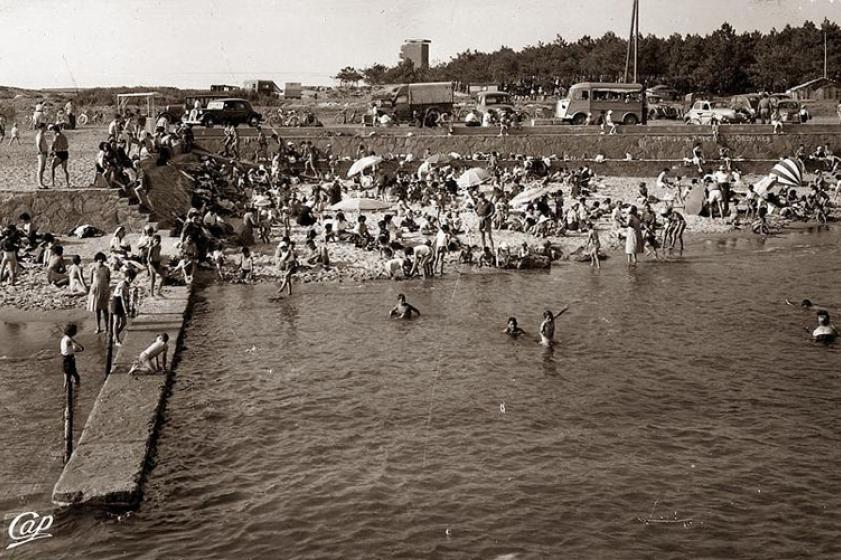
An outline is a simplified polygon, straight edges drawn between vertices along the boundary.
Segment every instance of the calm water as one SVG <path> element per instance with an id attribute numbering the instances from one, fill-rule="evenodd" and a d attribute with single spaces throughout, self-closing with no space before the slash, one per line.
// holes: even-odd
<path id="1" fill-rule="evenodd" d="M 0 428 L 0 517 L 12 511 L 23 511 L 27 508 L 42 509 L 49 507 L 52 487 L 61 473 L 63 452 L 63 415 L 64 409 L 63 368 L 59 352 L 59 345 L 63 327 L 69 321 L 77 322 L 80 332 L 76 339 L 87 349 L 76 357 L 82 383 L 76 402 L 75 436 L 77 441 L 104 377 L 105 338 L 94 334 L 95 324 L 88 313 L 77 311 L 58 312 L 50 314 L 0 310 Z"/>
<path id="2" fill-rule="evenodd" d="M 688 258 L 660 264 L 646 263 L 629 273 L 615 257 L 598 274 L 581 264 L 558 265 L 551 273 L 456 276 L 433 282 L 376 283 L 304 290 L 285 302 L 267 303 L 272 287 L 210 287 L 201 294 L 192 320 L 145 501 L 139 511 L 126 518 L 60 512 L 53 538 L 21 547 L 12 558 L 360 558 L 838 558 L 841 554 L 841 437 L 839 433 L 841 345 L 814 345 L 803 331 L 815 318 L 783 304 L 784 299 L 809 297 L 841 312 L 839 235 L 824 233 L 759 241 L 754 239 L 712 241 L 692 248 Z M 557 322 L 558 347 L 550 354 L 531 339 L 511 341 L 500 333 L 511 314 L 533 335 L 545 306 L 557 310 L 568 303 L 571 309 Z M 414 322 L 388 321 L 387 312 L 400 290 L 424 313 Z M 691 524 L 644 525 L 637 518 L 674 518 L 675 514 Z"/>

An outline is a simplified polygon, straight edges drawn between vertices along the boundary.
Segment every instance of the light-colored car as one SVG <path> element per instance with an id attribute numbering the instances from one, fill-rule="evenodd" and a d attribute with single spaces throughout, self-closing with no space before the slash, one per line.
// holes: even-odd
<path id="1" fill-rule="evenodd" d="M 515 109 L 510 94 L 506 92 L 496 91 L 490 92 L 479 92 L 477 96 L 477 104 L 476 109 L 479 113 L 483 114 L 489 111 L 494 111 L 500 113 L 514 113 Z"/>
<path id="2" fill-rule="evenodd" d="M 736 111 L 722 103 L 705 100 L 699 100 L 694 103 L 689 111 L 684 116 L 684 121 L 686 124 L 703 125 L 707 125 L 711 124 L 713 119 L 717 119 L 721 123 L 733 123 L 740 122 L 742 119 L 738 116 Z"/>
<path id="3" fill-rule="evenodd" d="M 800 114 L 801 106 L 798 101 L 790 99 L 780 99 L 777 104 L 777 109 L 779 112 L 783 122 L 794 123 L 800 123 Z"/>

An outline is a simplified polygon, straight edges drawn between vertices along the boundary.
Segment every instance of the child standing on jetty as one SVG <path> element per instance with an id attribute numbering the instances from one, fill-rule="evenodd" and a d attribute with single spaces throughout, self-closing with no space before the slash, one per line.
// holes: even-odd
<path id="1" fill-rule="evenodd" d="M 130 376 L 137 371 L 142 370 L 152 373 L 163 372 L 167 371 L 168 334 L 162 332 L 151 345 L 141 352 L 137 360 L 132 365 L 128 373 Z M 158 360 L 161 356 L 162 363 Z M 151 363 L 154 358 L 154 365 Z"/>
<path id="2" fill-rule="evenodd" d="M 73 339 L 77 333 L 77 327 L 74 323 L 70 323 L 64 328 L 63 335 L 60 342 L 60 351 L 63 359 L 64 385 L 66 388 L 68 382 L 73 383 L 78 387 L 80 383 L 80 378 L 76 368 L 75 357 L 75 352 L 84 352 L 84 347 Z"/>

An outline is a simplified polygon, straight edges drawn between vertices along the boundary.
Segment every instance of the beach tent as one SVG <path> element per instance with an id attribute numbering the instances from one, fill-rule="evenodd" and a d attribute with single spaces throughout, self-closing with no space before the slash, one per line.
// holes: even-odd
<path id="1" fill-rule="evenodd" d="M 786 186 L 799 187 L 802 183 L 802 169 L 800 163 L 792 159 L 786 159 L 777 163 L 770 172 L 771 175 L 776 176 L 777 182 Z"/>
<path id="2" fill-rule="evenodd" d="M 469 188 L 478 186 L 487 181 L 491 178 L 490 172 L 482 168 L 471 168 L 466 171 L 458 178 L 457 183 L 460 188 Z"/>
<path id="3" fill-rule="evenodd" d="M 352 177 L 357 174 L 361 173 L 361 172 L 382 162 L 383 158 L 379 156 L 366 156 L 356 161 L 350 168 L 347 173 L 347 177 Z"/>
<path id="4" fill-rule="evenodd" d="M 380 200 L 365 198 L 349 198 L 343 200 L 329 207 L 331 211 L 358 212 L 384 210 L 389 208 L 393 205 Z"/>

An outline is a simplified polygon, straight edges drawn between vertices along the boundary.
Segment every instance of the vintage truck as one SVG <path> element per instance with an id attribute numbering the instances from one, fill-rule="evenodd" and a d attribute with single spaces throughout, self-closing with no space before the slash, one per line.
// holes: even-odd
<path id="1" fill-rule="evenodd" d="M 435 82 L 433 83 L 422 83 L 404 84 L 395 86 L 388 92 L 382 108 L 394 114 L 400 122 L 417 122 L 416 116 L 422 117 L 424 126 L 436 126 L 439 122 L 441 115 L 445 116 L 444 120 L 448 120 L 453 113 L 454 91 L 452 82 Z"/>

